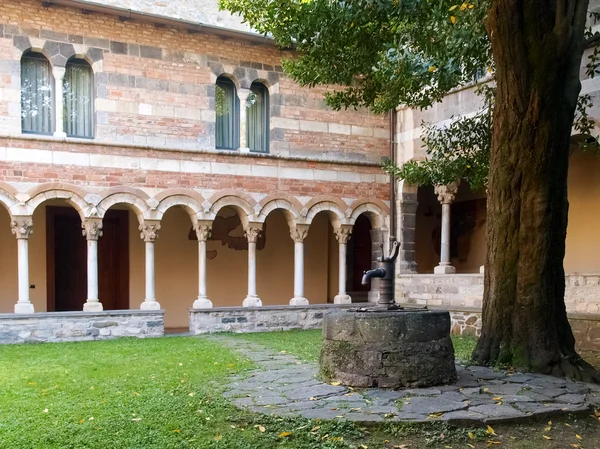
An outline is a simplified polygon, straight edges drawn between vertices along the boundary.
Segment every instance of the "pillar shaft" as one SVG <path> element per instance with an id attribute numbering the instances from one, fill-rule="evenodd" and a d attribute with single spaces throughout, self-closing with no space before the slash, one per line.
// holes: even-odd
<path id="1" fill-rule="evenodd" d="M 416 214 L 418 205 L 416 189 L 415 192 L 404 192 L 399 194 L 397 203 L 398 219 L 398 226 L 396 233 L 401 243 L 398 260 L 396 264 L 398 273 L 417 273 L 417 268 L 415 251 L 416 229 Z M 403 188 L 408 190 L 408 186 Z"/>
<path id="2" fill-rule="evenodd" d="M 339 304 L 346 304 L 352 302 L 351 298 L 346 291 L 346 278 L 347 268 L 346 264 L 347 242 L 351 235 L 352 227 L 347 225 L 343 225 L 338 228 L 334 229 L 334 232 L 339 245 L 339 279 L 338 293 L 334 298 L 334 303 Z"/>
<path id="3" fill-rule="evenodd" d="M 160 223 L 152 221 L 148 221 L 139 227 L 141 233 L 141 237 L 145 243 L 145 282 L 146 296 L 144 301 L 141 305 L 141 310 L 156 310 L 160 309 L 160 304 L 157 302 L 155 292 L 155 241 L 158 236 L 158 232 L 160 229 Z"/>
<path id="4" fill-rule="evenodd" d="M 244 89 L 242 88 L 237 91 L 240 104 L 239 113 L 240 127 L 239 125 L 240 133 L 240 151 L 249 151 L 248 143 L 247 138 L 247 107 L 246 103 L 249 95 L 252 92 L 248 89 Z"/>
<path id="5" fill-rule="evenodd" d="M 256 243 L 258 236 L 262 230 L 262 223 L 249 223 L 245 228 L 245 234 L 248 241 L 248 293 L 243 302 L 243 307 L 257 307 L 262 306 L 262 302 L 258 296 L 256 285 Z"/>
<path id="6" fill-rule="evenodd" d="M 297 225 L 292 228 L 290 233 L 291 237 L 294 241 L 294 296 L 289 302 L 290 305 L 295 305 L 300 306 L 309 304 L 309 302 L 304 296 L 304 286 L 305 282 L 304 275 L 304 240 L 308 233 L 308 225 Z"/>
<path id="7" fill-rule="evenodd" d="M 83 233 L 87 240 L 87 300 L 83 307 L 84 311 L 94 312 L 103 310 L 103 306 L 99 300 L 98 275 L 98 238 L 102 236 L 102 221 L 99 219 L 88 219 L 82 223 Z"/>
<path id="8" fill-rule="evenodd" d="M 65 67 L 53 67 L 52 71 L 55 82 L 55 128 L 54 137 L 66 137 L 66 133 L 64 131 L 64 120 L 63 111 L 64 107 L 63 90 L 64 79 L 66 71 Z"/>
<path id="9" fill-rule="evenodd" d="M 12 233 L 17 237 L 18 261 L 18 299 L 14 309 L 14 313 L 34 313 L 34 308 L 30 300 L 29 289 L 29 269 L 28 246 L 28 239 L 33 231 L 32 227 L 33 225 L 31 217 L 13 217 L 11 224 Z"/>
<path id="10" fill-rule="evenodd" d="M 199 221 L 195 226 L 196 233 L 198 240 L 198 267 L 199 271 L 198 276 L 198 289 L 199 291 L 198 298 L 194 301 L 193 308 L 212 308 L 213 306 L 207 295 L 207 262 L 206 253 L 207 241 L 211 232 L 212 222 Z"/>
<path id="11" fill-rule="evenodd" d="M 454 200 L 458 189 L 458 182 L 457 182 L 446 185 L 438 186 L 435 187 L 435 191 L 442 206 L 441 237 L 440 262 L 438 266 L 434 268 L 434 273 L 439 274 L 452 274 L 456 272 L 455 268 L 450 264 L 450 237 L 451 215 L 451 204 Z"/>

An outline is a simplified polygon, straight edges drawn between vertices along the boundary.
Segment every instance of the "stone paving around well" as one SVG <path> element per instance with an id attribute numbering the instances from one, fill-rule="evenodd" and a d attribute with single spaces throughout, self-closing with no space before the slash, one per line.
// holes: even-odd
<path id="1" fill-rule="evenodd" d="M 426 422 L 442 420 L 458 424 L 485 423 L 543 417 L 564 413 L 583 413 L 600 407 L 600 387 L 537 374 L 527 374 L 496 371 L 486 367 L 457 365 L 458 380 L 455 385 L 416 389 L 392 390 L 373 388 L 359 390 L 325 383 L 318 378 L 318 364 L 301 362 L 291 355 L 277 352 L 254 343 L 237 338 L 214 335 L 209 337 L 238 351 L 255 362 L 259 368 L 243 375 L 232 377 L 230 389 L 224 394 L 237 406 L 254 412 L 284 416 L 299 416 L 316 419 L 343 419 L 359 422 L 397 421 L 412 422 Z"/>

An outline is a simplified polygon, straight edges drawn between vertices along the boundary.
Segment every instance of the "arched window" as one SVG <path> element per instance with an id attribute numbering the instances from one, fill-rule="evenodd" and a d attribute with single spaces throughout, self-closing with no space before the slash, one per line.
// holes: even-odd
<path id="1" fill-rule="evenodd" d="M 73 59 L 67 63 L 63 89 L 63 96 L 64 108 L 63 112 L 64 120 L 64 132 L 70 137 L 93 138 L 93 101 L 94 97 L 93 78 L 93 71 L 89 64 L 85 61 L 77 59 Z"/>
<path id="2" fill-rule="evenodd" d="M 239 148 L 239 100 L 235 85 L 231 80 L 222 76 L 217 79 L 216 88 L 216 99 L 215 103 L 216 115 L 216 149 L 222 149 L 235 150 Z"/>
<path id="3" fill-rule="evenodd" d="M 24 54 L 21 60 L 21 106 L 22 132 L 27 133 L 52 134 L 55 130 L 54 114 L 55 108 L 54 79 L 49 61 L 42 54 L 31 52 Z"/>
<path id="4" fill-rule="evenodd" d="M 247 112 L 247 138 L 248 146 L 252 152 L 269 152 L 269 101 L 268 90 L 263 84 L 254 82 L 251 86 L 251 96 L 249 100 L 250 105 Z"/>

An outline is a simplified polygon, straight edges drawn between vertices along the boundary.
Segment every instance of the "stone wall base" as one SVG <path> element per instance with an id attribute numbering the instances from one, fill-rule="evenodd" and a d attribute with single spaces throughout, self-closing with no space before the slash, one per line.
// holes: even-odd
<path id="1" fill-rule="evenodd" d="M 569 321 L 576 340 L 576 348 L 579 350 L 589 350 L 600 351 L 600 315 L 590 314 L 569 314 Z M 481 332 L 481 310 L 477 309 L 465 309 L 459 310 L 450 310 L 451 322 L 451 334 L 478 337 Z"/>
<path id="2" fill-rule="evenodd" d="M 250 308 L 236 307 L 204 309 L 190 309 L 190 333 L 194 335 L 206 333 L 221 332 L 235 332 L 239 333 L 302 329 L 321 329 L 324 314 L 329 310 L 333 309 L 357 307 L 372 307 L 374 304 L 364 303 L 354 303 L 352 304 L 324 304 L 304 306 L 281 306 Z"/>
<path id="3" fill-rule="evenodd" d="M 121 311 L 107 311 L 90 313 L 84 312 L 53 312 L 22 315 L 10 314 L 0 314 L 0 344 L 40 342 L 55 342 L 101 340 L 119 337 L 135 337 L 142 338 L 164 336 L 164 310 L 155 311 L 123 310 Z"/>

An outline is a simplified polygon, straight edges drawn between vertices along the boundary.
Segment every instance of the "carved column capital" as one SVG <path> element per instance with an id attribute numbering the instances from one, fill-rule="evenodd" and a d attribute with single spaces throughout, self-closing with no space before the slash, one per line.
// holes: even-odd
<path id="1" fill-rule="evenodd" d="M 207 241 L 211 234 L 212 228 L 212 222 L 208 221 L 198 221 L 194 227 L 197 237 L 198 241 Z"/>
<path id="2" fill-rule="evenodd" d="M 307 225 L 300 224 L 293 227 L 290 231 L 291 238 L 292 238 L 294 242 L 303 242 L 306 237 L 308 233 L 309 226 Z"/>
<path id="3" fill-rule="evenodd" d="M 154 242 L 158 237 L 158 232 L 161 228 L 160 222 L 146 221 L 144 224 L 140 225 L 138 229 L 141 231 L 140 237 L 146 242 Z"/>
<path id="4" fill-rule="evenodd" d="M 458 188 L 459 184 L 459 181 L 458 181 L 445 185 L 435 186 L 435 192 L 438 197 L 438 201 L 442 204 L 451 204 L 454 200 L 457 193 Z"/>
<path id="5" fill-rule="evenodd" d="M 262 223 L 249 223 L 244 229 L 244 233 L 249 243 L 256 243 L 258 237 L 261 231 L 263 226 Z"/>
<path id="6" fill-rule="evenodd" d="M 28 239 L 33 232 L 33 226 L 32 217 L 28 216 L 14 216 L 11 222 L 11 232 L 15 235 L 17 239 Z"/>
<path id="7" fill-rule="evenodd" d="M 98 238 L 102 236 L 102 226 L 103 228 L 102 220 L 97 218 L 88 218 L 82 222 L 82 227 L 83 231 L 82 232 L 83 236 L 85 236 L 87 240 L 98 240 Z"/>
<path id="8" fill-rule="evenodd" d="M 337 240 L 340 244 L 346 244 L 348 240 L 351 236 L 352 230 L 352 226 L 347 225 L 343 225 L 338 228 L 334 228 L 334 233 Z"/>

